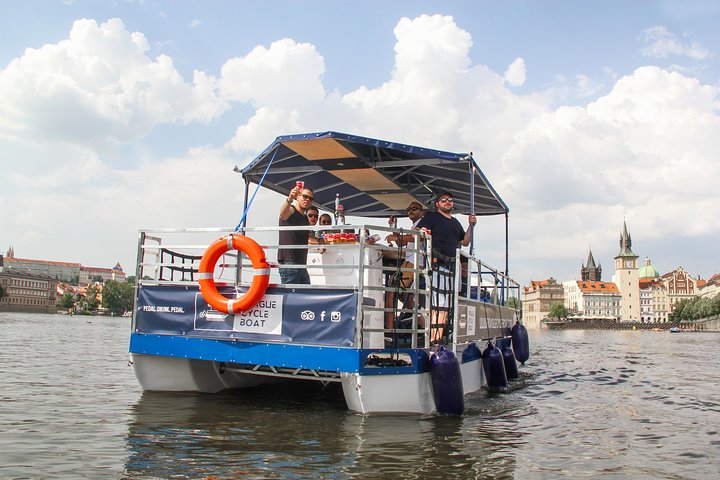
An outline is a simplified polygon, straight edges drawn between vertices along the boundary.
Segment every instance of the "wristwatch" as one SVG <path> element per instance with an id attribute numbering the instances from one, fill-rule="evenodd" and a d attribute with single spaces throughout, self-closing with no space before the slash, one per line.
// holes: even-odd
<path id="1" fill-rule="evenodd" d="M 286 202 L 291 205 L 292 205 L 292 200 L 288 197 L 287 199 L 286 197 Z"/>

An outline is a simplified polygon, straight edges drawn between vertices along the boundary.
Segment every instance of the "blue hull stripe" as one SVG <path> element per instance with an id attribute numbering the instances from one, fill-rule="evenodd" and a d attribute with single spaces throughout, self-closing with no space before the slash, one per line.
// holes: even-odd
<path id="1" fill-rule="evenodd" d="M 353 373 L 360 373 L 364 375 L 411 374 L 428 371 L 427 353 L 422 350 L 404 349 L 400 351 L 408 354 L 412 362 L 412 366 L 384 368 L 364 366 L 368 356 L 383 351 L 372 349 L 364 350 L 360 349 L 284 344 L 276 344 L 174 336 L 150 334 L 131 333 L 129 353 L 245 364 L 308 369 Z"/>

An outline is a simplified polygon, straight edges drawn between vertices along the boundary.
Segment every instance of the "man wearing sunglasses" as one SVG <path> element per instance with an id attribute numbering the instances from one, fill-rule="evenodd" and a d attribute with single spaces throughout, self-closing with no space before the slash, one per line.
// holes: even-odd
<path id="1" fill-rule="evenodd" d="M 452 216 L 454 202 L 451 193 L 445 192 L 438 196 L 435 203 L 436 211 L 426 213 L 417 225 L 418 229 L 425 229 L 429 231 L 432 237 L 433 256 L 437 260 L 433 268 L 433 296 L 432 303 L 436 308 L 432 315 L 431 322 L 431 341 L 438 341 L 442 338 L 448 319 L 448 314 L 451 307 L 451 299 L 454 294 L 454 277 L 456 253 L 460 245 L 467 246 L 471 240 L 473 226 L 476 222 L 476 216 L 472 214 L 468 216 L 469 227 L 466 231 L 457 219 Z"/>
<path id="2" fill-rule="evenodd" d="M 308 216 L 309 225 L 311 226 L 315 226 L 318 222 L 319 215 L 319 211 L 317 207 L 311 205 L 307 210 L 306 213 L 307 218 Z"/>
<path id="3" fill-rule="evenodd" d="M 433 250 L 441 254 L 441 263 L 445 263 L 445 266 L 450 267 L 454 262 L 457 248 L 461 245 L 466 247 L 470 243 L 472 232 L 472 228 L 476 222 L 476 216 L 473 214 L 469 215 L 468 220 L 470 224 L 469 229 L 465 230 L 457 219 L 452 216 L 452 212 L 454 208 L 454 203 L 452 195 L 448 193 L 442 193 L 435 202 L 436 211 L 426 213 L 417 225 L 418 229 L 424 228 L 430 231 L 432 236 Z"/>
<path id="4" fill-rule="evenodd" d="M 306 210 L 306 214 L 310 226 L 316 226 L 320 217 L 318 208 L 312 205 Z M 320 232 L 316 231 L 310 231 L 309 236 L 309 244 L 317 244 Z"/>
<path id="5" fill-rule="evenodd" d="M 306 187 L 300 188 L 296 186 L 290 191 L 289 195 L 282 203 L 279 216 L 279 226 L 309 226 L 310 222 L 306 212 L 311 208 L 314 194 L 313 190 Z M 278 264 L 283 265 L 307 265 L 308 248 L 278 248 Z M 279 245 L 298 246 L 308 247 L 310 230 L 280 230 L 279 235 Z M 282 284 L 310 284 L 310 277 L 306 268 L 287 268 L 279 267 Z"/>

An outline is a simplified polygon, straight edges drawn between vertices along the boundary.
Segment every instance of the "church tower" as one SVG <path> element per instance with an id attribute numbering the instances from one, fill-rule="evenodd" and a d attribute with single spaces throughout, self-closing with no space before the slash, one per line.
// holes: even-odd
<path id="1" fill-rule="evenodd" d="M 586 264 L 583 264 L 581 268 L 581 281 L 601 281 L 602 266 L 598 265 L 596 266 L 594 258 L 590 249 L 588 257 Z"/>
<path id="2" fill-rule="evenodd" d="M 640 298 L 638 268 L 638 257 L 631 249 L 632 244 L 631 237 L 627 230 L 626 222 L 624 222 L 623 229 L 620 239 L 620 251 L 615 258 L 615 275 L 614 280 L 621 294 L 620 321 L 640 322 Z"/>

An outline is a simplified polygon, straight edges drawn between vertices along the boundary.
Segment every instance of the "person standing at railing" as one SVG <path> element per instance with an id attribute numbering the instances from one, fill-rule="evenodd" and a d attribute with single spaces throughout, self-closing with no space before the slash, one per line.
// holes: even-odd
<path id="1" fill-rule="evenodd" d="M 404 248 L 404 259 L 398 259 L 403 269 L 414 269 L 416 262 L 415 257 L 416 255 L 415 240 L 416 235 L 408 234 L 391 233 L 385 238 L 389 245 L 394 242 L 398 247 Z M 416 229 L 425 212 L 423 205 L 414 201 L 407 206 L 407 214 L 412 223 L 411 229 Z M 413 271 L 407 271 L 401 273 L 400 285 L 403 289 L 407 289 L 412 285 L 414 276 Z M 413 300 L 414 296 L 408 293 L 401 297 L 403 300 L 403 308 L 408 309 L 413 308 Z M 386 312 L 385 323 L 385 328 L 393 328 L 393 324 L 395 319 L 395 311 L 390 312 Z M 388 291 L 386 294 L 385 303 L 388 307 L 395 304 L 394 291 Z M 391 226 L 396 225 L 395 217 L 391 217 L 390 222 Z M 421 276 L 421 281 L 420 288 L 423 288 Z"/>
<path id="2" fill-rule="evenodd" d="M 433 304 L 434 310 L 431 322 L 431 340 L 435 341 L 441 338 L 448 319 L 448 312 L 451 307 L 450 302 L 451 289 L 455 287 L 452 284 L 457 249 L 461 246 L 466 246 L 470 244 L 473 227 L 476 222 L 476 216 L 472 214 L 468 216 L 469 226 L 466 231 L 457 219 L 451 215 L 455 205 L 451 193 L 445 192 L 440 195 L 435 203 L 436 211 L 426 213 L 418 223 L 417 228 L 429 231 L 432 237 L 433 256 L 437 258 L 437 264 L 433 272 Z"/>
<path id="3" fill-rule="evenodd" d="M 279 245 L 298 246 L 303 248 L 278 248 L 278 264 L 283 265 L 302 265 L 298 268 L 286 268 L 280 267 L 279 271 L 282 283 L 287 284 L 310 284 L 310 278 L 306 267 L 310 230 L 280 230 L 279 235 Z M 304 182 L 300 182 L 291 190 L 281 207 L 279 217 L 279 226 L 309 226 L 310 223 L 306 213 L 312 204 L 314 194 L 313 190 L 304 186 Z"/>
<path id="4" fill-rule="evenodd" d="M 400 235 L 397 233 L 391 233 L 385 238 L 388 243 L 393 242 L 405 249 L 405 262 L 411 269 L 415 263 L 415 235 L 410 234 Z M 407 209 L 408 218 L 412 221 L 411 229 L 415 230 L 420 221 L 425 214 L 423 206 L 417 202 L 411 202 Z M 403 287 L 407 288 L 412 280 L 412 274 L 408 273 L 409 279 L 403 274 Z"/>
<path id="5" fill-rule="evenodd" d="M 454 208 L 454 200 L 451 194 L 444 193 L 440 195 L 435 203 L 436 211 L 426 213 L 417 225 L 418 230 L 424 228 L 430 231 L 432 238 L 433 250 L 441 254 L 447 266 L 455 261 L 456 251 L 460 245 L 467 246 L 471 243 L 472 229 L 476 222 L 476 216 L 473 214 L 469 215 L 468 219 L 470 226 L 466 231 L 457 219 L 452 216 L 452 212 Z"/>

